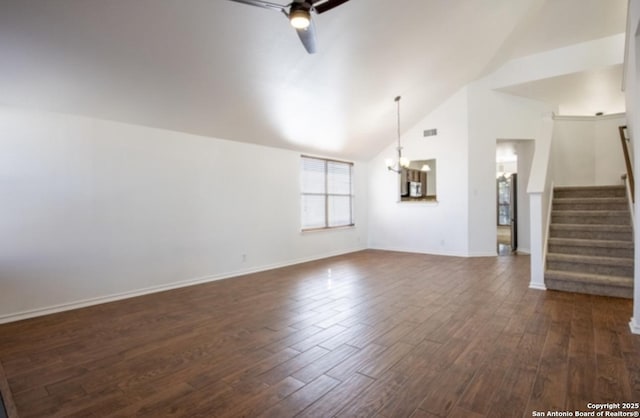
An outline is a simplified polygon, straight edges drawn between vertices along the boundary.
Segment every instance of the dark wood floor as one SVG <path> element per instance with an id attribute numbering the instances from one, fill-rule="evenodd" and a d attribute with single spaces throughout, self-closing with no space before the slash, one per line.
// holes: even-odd
<path id="1" fill-rule="evenodd" d="M 20 417 L 75 416 L 290 417 L 372 416 L 383 417 L 531 417 L 533 411 L 587 410 L 587 402 L 640 402 L 640 337 L 630 334 L 628 327 L 632 306 L 628 300 L 528 289 L 529 259 L 524 256 L 464 259 L 366 250 L 359 253 L 0 326 L 0 362 Z"/>

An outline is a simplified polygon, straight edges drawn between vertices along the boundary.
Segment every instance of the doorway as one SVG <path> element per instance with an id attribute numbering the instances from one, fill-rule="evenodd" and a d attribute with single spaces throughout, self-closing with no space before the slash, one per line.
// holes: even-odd
<path id="1" fill-rule="evenodd" d="M 518 167 L 517 144 L 512 141 L 498 141 L 496 151 L 496 218 L 497 238 L 496 236 L 497 252 L 500 255 L 509 255 L 515 253 L 518 248 Z"/>
<path id="2" fill-rule="evenodd" d="M 501 172 L 496 180 L 497 186 L 497 239 L 498 253 L 502 255 L 509 254 L 517 251 L 517 173 Z"/>

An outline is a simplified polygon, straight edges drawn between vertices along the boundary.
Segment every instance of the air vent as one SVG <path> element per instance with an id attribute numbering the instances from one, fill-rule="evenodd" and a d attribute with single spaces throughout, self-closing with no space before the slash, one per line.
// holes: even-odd
<path id="1" fill-rule="evenodd" d="M 423 136 L 426 137 L 433 136 L 437 135 L 437 129 L 427 129 L 429 130 L 424 130 Z"/>

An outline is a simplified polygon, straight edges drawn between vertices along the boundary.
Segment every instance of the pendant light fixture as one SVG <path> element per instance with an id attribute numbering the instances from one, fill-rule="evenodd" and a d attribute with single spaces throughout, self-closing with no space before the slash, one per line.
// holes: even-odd
<path id="1" fill-rule="evenodd" d="M 409 165 L 409 160 L 403 157 L 402 156 L 401 136 L 400 131 L 400 104 L 401 96 L 397 96 L 394 100 L 397 104 L 397 161 L 394 162 L 393 159 L 387 158 L 385 162 L 388 170 L 401 174 L 403 168 L 407 168 Z"/>

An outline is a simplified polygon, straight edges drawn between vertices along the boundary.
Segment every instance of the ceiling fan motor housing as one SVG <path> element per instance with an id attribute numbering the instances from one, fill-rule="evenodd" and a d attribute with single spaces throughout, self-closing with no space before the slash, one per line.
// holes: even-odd
<path id="1" fill-rule="evenodd" d="M 338 6 L 350 0 L 294 0 L 288 5 L 284 5 L 262 0 L 228 0 L 230 1 L 263 8 L 283 13 L 288 19 L 290 23 L 295 29 L 303 45 L 308 53 L 312 54 L 316 52 L 316 38 L 314 26 L 312 20 L 311 13 L 321 14 Z"/>

